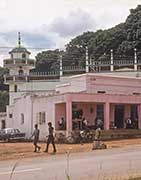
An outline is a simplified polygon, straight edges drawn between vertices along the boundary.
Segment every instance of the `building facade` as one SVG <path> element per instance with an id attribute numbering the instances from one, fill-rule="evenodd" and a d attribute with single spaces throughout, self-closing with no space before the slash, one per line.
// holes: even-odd
<path id="1" fill-rule="evenodd" d="M 41 131 L 41 137 L 42 141 L 46 136 L 47 130 L 47 123 L 51 121 L 55 128 L 56 132 L 60 132 L 59 121 L 63 116 L 65 122 L 65 127 L 63 131 L 65 135 L 69 135 L 73 130 L 80 129 L 81 115 L 87 119 L 89 127 L 94 127 L 96 122 L 96 118 L 99 117 L 102 119 L 104 125 L 103 129 L 107 130 L 111 128 L 111 124 L 114 124 L 119 129 L 125 128 L 125 123 L 127 118 L 131 118 L 133 122 L 137 121 L 138 125 L 138 128 L 141 128 L 141 78 L 129 77 L 114 77 L 102 75 L 98 75 L 89 73 L 86 74 L 71 77 L 70 83 L 58 86 L 57 86 L 55 94 L 45 96 L 36 94 L 28 95 L 23 96 L 16 100 L 14 104 L 11 107 L 10 105 L 7 113 L 12 114 L 12 118 L 8 117 L 9 126 L 17 127 L 26 133 L 28 137 L 30 136 L 36 123 L 38 124 Z"/>
<path id="2" fill-rule="evenodd" d="M 60 71 L 57 73 L 47 73 L 49 72 L 35 73 L 29 71 L 35 67 L 35 60 L 30 58 L 30 52 L 21 45 L 20 34 L 19 37 L 18 46 L 10 51 L 10 58 L 4 60 L 4 67 L 9 68 L 9 74 L 5 75 L 5 83 L 9 85 L 9 91 L 10 101 L 7 110 L 6 127 L 13 127 L 18 128 L 25 132 L 27 137 L 30 137 L 35 124 L 38 124 L 41 131 L 41 138 L 42 140 L 46 138 L 47 130 L 47 123 L 52 122 L 56 132 L 60 132 L 59 120 L 63 117 L 65 125 L 62 132 L 66 135 L 68 135 L 74 130 L 81 129 L 81 121 L 83 116 L 87 119 L 89 128 L 94 128 L 96 123 L 96 119 L 100 117 L 103 122 L 103 128 L 107 130 L 114 127 L 119 128 L 125 128 L 126 124 L 126 119 L 130 117 L 132 122 L 136 124 L 136 128 L 141 128 L 141 73 L 140 69 L 141 63 L 140 59 L 137 59 L 136 49 L 133 59 L 126 61 L 123 59 L 114 61 L 113 55 L 113 51 L 111 51 L 111 56 L 106 58 L 108 59 L 102 62 L 98 61 L 89 61 L 88 54 L 88 50 L 86 47 L 86 60 L 85 67 L 63 67 L 62 63 L 62 59 L 60 59 Z M 84 73 L 74 76 L 65 76 L 66 72 Z"/>

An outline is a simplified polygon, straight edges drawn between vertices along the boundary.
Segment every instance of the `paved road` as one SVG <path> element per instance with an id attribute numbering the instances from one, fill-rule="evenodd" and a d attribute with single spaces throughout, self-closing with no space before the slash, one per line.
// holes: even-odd
<path id="1" fill-rule="evenodd" d="M 9 180 L 10 175 L 13 167 L 16 162 L 18 163 L 11 180 L 65 180 L 67 179 L 65 174 L 66 170 L 70 174 L 71 180 L 98 180 L 103 179 L 103 177 L 117 176 L 121 176 L 128 175 L 133 172 L 136 173 L 141 171 L 141 146 L 136 146 L 133 147 L 119 148 L 107 150 L 102 150 L 82 153 L 70 154 L 68 162 L 66 155 L 53 155 L 42 157 L 30 159 L 23 159 L 19 161 L 0 161 L 0 180 Z"/>

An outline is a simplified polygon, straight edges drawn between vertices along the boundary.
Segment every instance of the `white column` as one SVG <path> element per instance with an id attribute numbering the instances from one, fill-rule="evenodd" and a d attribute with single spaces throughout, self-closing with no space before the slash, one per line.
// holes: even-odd
<path id="1" fill-rule="evenodd" d="M 110 105 L 107 101 L 104 106 L 104 128 L 105 130 L 109 130 L 110 120 Z"/>
<path id="2" fill-rule="evenodd" d="M 14 74 L 13 79 L 14 82 L 16 80 L 16 76 Z"/>
<path id="3" fill-rule="evenodd" d="M 111 60 L 110 71 L 113 71 L 114 70 L 113 63 L 113 49 L 111 49 Z"/>
<path id="4" fill-rule="evenodd" d="M 28 64 L 28 59 L 26 57 L 26 64 Z"/>
<path id="5" fill-rule="evenodd" d="M 89 60 L 88 53 L 88 47 L 87 46 L 85 47 L 86 51 L 86 73 L 90 72 L 89 71 L 89 65 L 88 58 Z"/>
<path id="6" fill-rule="evenodd" d="M 26 83 L 28 80 L 28 76 L 26 74 L 25 77 Z"/>
<path id="7" fill-rule="evenodd" d="M 134 52 L 134 70 L 137 71 L 137 49 L 135 47 Z"/>

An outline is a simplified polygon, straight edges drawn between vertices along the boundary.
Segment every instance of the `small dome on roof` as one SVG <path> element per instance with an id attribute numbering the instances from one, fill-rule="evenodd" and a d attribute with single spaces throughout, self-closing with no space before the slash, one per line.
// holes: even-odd
<path id="1" fill-rule="evenodd" d="M 25 47 L 19 46 L 20 47 L 16 47 L 12 49 L 9 53 L 9 54 L 14 53 L 26 53 L 30 54 L 30 53 Z"/>
<path id="2" fill-rule="evenodd" d="M 19 31 L 18 33 L 18 46 L 12 49 L 9 53 L 9 54 L 14 53 L 26 53 L 31 54 L 25 47 L 21 46 L 21 36 Z"/>

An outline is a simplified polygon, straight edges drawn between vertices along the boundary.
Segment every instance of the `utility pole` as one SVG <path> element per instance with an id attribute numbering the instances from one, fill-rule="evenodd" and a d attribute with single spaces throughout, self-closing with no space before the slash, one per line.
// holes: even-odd
<path id="1" fill-rule="evenodd" d="M 113 61 L 113 49 L 109 50 L 111 51 L 111 60 L 110 71 L 113 71 L 114 70 Z"/>
<path id="2" fill-rule="evenodd" d="M 88 46 L 86 46 L 85 49 L 86 53 L 85 51 L 86 55 L 85 53 L 86 57 L 85 56 L 86 63 L 85 61 L 86 65 L 86 73 L 90 72 L 89 71 L 89 65 L 88 58 L 89 60 L 88 51 Z"/>
<path id="3" fill-rule="evenodd" d="M 59 57 L 60 67 L 60 77 L 63 76 L 63 70 L 62 59 L 62 55 L 60 53 Z"/>
<path id="4" fill-rule="evenodd" d="M 137 50 L 138 49 L 134 48 L 134 70 L 137 71 Z"/>

